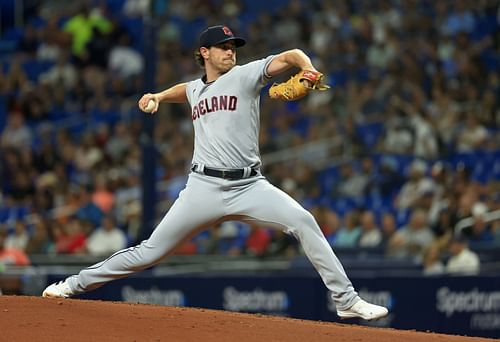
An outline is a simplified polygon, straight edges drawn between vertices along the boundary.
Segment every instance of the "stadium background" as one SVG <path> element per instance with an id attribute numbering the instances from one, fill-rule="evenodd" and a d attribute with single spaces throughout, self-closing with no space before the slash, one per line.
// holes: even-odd
<path id="1" fill-rule="evenodd" d="M 240 63 L 291 48 L 301 48 L 311 56 L 318 69 L 325 73 L 333 91 L 313 95 L 295 104 L 262 99 L 261 146 L 265 175 L 312 211 L 355 284 L 381 303 L 391 306 L 395 314 L 381 325 L 497 337 L 500 327 L 498 298 L 500 229 L 498 224 L 500 164 L 499 149 L 499 5 L 497 1 L 200 1 L 147 1 L 135 0 L 78 1 L 0 1 L 0 161 L 0 251 L 0 287 L 4 293 L 38 294 L 48 281 L 73 272 L 122 247 L 132 245 L 147 236 L 183 187 L 192 154 L 192 129 L 187 106 L 163 105 L 153 118 L 137 111 L 136 102 L 143 92 L 159 90 L 201 74 L 192 57 L 199 32 L 208 25 L 226 23 L 235 33 L 247 37 L 250 44 L 237 52 Z M 130 280 L 118 282 L 89 297 L 236 309 L 326 320 L 335 319 L 320 283 L 294 239 L 263 227 L 253 227 L 231 222 L 197 236 L 162 265 Z M 463 239 L 452 240 L 452 233 L 462 232 L 470 249 L 480 258 L 480 270 L 446 266 L 453 253 L 449 244 L 462 245 Z M 240 299 L 224 307 L 224 299 L 212 302 L 195 297 L 201 283 L 214 299 L 228 294 Z M 395 242 L 406 237 L 408 245 Z"/>

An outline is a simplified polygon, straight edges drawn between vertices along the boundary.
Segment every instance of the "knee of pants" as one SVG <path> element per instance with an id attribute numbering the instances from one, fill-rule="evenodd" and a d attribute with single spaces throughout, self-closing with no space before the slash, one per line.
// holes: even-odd
<path id="1" fill-rule="evenodd" d="M 304 231 L 312 231 L 317 233 L 321 233 L 321 230 L 314 217 L 312 214 L 304 209 L 297 213 L 294 217 L 294 221 L 290 230 L 296 236 L 300 237 Z"/>
<path id="2" fill-rule="evenodd" d="M 150 247 L 144 244 L 138 248 L 138 252 L 136 256 L 138 264 L 143 267 L 148 267 L 154 265 L 158 263 L 165 258 L 168 253 L 165 249 L 156 247 Z"/>

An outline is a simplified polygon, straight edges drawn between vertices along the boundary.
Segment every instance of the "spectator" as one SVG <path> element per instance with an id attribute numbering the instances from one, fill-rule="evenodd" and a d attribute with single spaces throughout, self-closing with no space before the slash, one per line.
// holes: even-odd
<path id="1" fill-rule="evenodd" d="M 141 214 L 141 206 L 138 200 L 134 200 L 136 201 L 131 201 L 126 204 L 123 209 L 123 224 L 124 230 L 130 241 L 134 244 L 138 244 L 139 232 L 141 225 L 142 227 Z"/>
<path id="2" fill-rule="evenodd" d="M 479 149 L 483 147 L 488 137 L 488 132 L 486 128 L 479 123 L 477 119 L 475 114 L 469 113 L 466 118 L 465 124 L 462 129 L 457 138 L 457 151 L 467 153 Z"/>
<path id="3" fill-rule="evenodd" d="M 48 225 L 48 221 L 41 217 L 36 216 L 33 225 L 33 229 L 26 247 L 26 253 L 31 254 L 45 254 L 54 252 L 55 248 L 54 243 L 50 235 Z"/>
<path id="4" fill-rule="evenodd" d="M 94 191 L 92 194 L 92 202 L 105 214 L 109 214 L 114 206 L 115 200 L 114 193 L 110 190 L 108 181 L 105 175 L 101 175 L 97 177 Z"/>
<path id="5" fill-rule="evenodd" d="M 367 63 L 375 68 L 386 69 L 388 65 L 396 56 L 396 48 L 392 45 L 388 44 L 388 42 L 383 40 L 379 40 L 370 46 L 367 52 Z"/>
<path id="6" fill-rule="evenodd" d="M 48 61 L 55 62 L 58 60 L 59 56 L 65 49 L 71 45 L 71 35 L 67 34 L 59 29 L 58 23 L 59 19 L 59 14 L 52 12 L 54 13 L 49 14 L 46 25 L 40 32 L 40 43 L 37 50 L 37 59 L 41 61 Z"/>
<path id="7" fill-rule="evenodd" d="M 473 222 L 472 227 L 463 231 L 464 235 L 468 238 L 469 242 L 473 242 L 486 243 L 491 244 L 494 240 L 494 235 L 492 234 L 491 227 L 489 223 L 485 221 L 486 215 L 488 213 L 488 209 L 485 204 L 480 202 L 476 202 L 472 208 L 472 214 Z"/>
<path id="8" fill-rule="evenodd" d="M 32 134 L 30 130 L 26 124 L 24 118 L 22 114 L 18 112 L 11 112 L 7 119 L 7 124 L 4 129 L 1 135 L 0 140 L 0 146 L 4 148 L 7 147 L 12 147 L 17 149 L 26 148 L 24 147 L 30 148 L 32 141 Z"/>
<path id="9" fill-rule="evenodd" d="M 13 59 L 10 63 L 10 68 L 5 76 L 5 80 L 3 80 L 4 84 L 3 89 L 5 94 L 12 93 L 17 93 L 23 89 L 28 82 L 28 77 L 21 64 L 20 59 Z"/>
<path id="10" fill-rule="evenodd" d="M 251 225 L 251 232 L 246 242 L 246 254 L 254 256 L 264 256 L 267 252 L 268 247 L 271 241 L 271 236 L 268 230 L 256 225 Z"/>
<path id="11" fill-rule="evenodd" d="M 91 41 L 93 36 L 93 28 L 96 27 L 102 32 L 108 32 L 112 29 L 111 22 L 104 17 L 97 11 L 93 11 L 91 12 L 87 5 L 82 5 L 79 11 L 66 22 L 64 26 L 64 31 L 70 34 L 72 38 L 72 52 L 75 56 L 80 58 L 83 57 L 87 43 Z"/>
<path id="12" fill-rule="evenodd" d="M 17 220 L 15 224 L 14 233 L 7 236 L 5 243 L 5 247 L 20 250 L 25 251 L 29 240 L 29 236 L 25 222 L 21 220 Z"/>
<path id="13" fill-rule="evenodd" d="M 39 83 L 46 83 L 56 87 L 63 87 L 66 91 L 70 91 L 75 87 L 78 80 L 78 74 L 76 69 L 74 65 L 70 63 L 69 56 L 65 53 L 61 53 L 57 58 L 57 63 L 46 72 L 41 74 L 39 78 Z"/>
<path id="14" fill-rule="evenodd" d="M 127 34 L 123 34 L 119 39 L 118 45 L 115 46 L 110 52 L 108 65 L 108 69 L 114 74 L 124 79 L 142 74 L 144 67 L 144 61 L 142 56 L 139 52 L 132 48 L 130 38 Z"/>
<path id="15" fill-rule="evenodd" d="M 432 165 L 430 174 L 433 181 L 433 187 L 428 189 L 427 193 L 433 194 L 427 209 L 429 210 L 429 222 L 431 225 L 435 225 L 439 218 L 440 212 L 447 209 L 451 204 L 452 199 L 447 190 L 452 187 L 452 183 L 451 172 L 448 166 L 446 166 L 443 162 L 439 161 Z"/>
<path id="16" fill-rule="evenodd" d="M 212 246 L 208 249 L 211 253 L 215 254 L 228 255 L 234 256 L 243 254 L 244 249 L 245 245 L 245 240 L 246 236 L 242 233 L 239 222 L 227 221 L 219 225 L 217 229 L 213 232 L 212 237 Z M 202 241 L 197 241 L 198 245 L 204 242 Z"/>
<path id="17" fill-rule="evenodd" d="M 417 261 L 421 261 L 425 249 L 430 246 L 434 240 L 434 236 L 431 230 L 427 225 L 427 213 L 422 210 L 416 210 L 412 213 L 409 224 L 399 229 L 389 242 L 389 246 L 388 255 L 394 258 L 413 258 Z"/>
<path id="18" fill-rule="evenodd" d="M 427 190 L 433 188 L 434 185 L 432 180 L 426 177 L 425 175 L 427 168 L 426 163 L 420 160 L 416 160 L 410 165 L 409 176 L 408 181 L 404 184 L 399 193 L 396 199 L 396 207 L 403 209 L 411 208 L 415 206 L 420 198 L 425 192 Z"/>
<path id="19" fill-rule="evenodd" d="M 113 45 L 111 40 L 112 40 L 111 34 L 108 32 L 104 33 L 96 27 L 93 27 L 92 32 L 92 39 L 87 43 L 86 48 L 87 52 L 82 58 L 81 62 L 83 67 L 94 67 L 98 69 L 98 71 L 102 71 L 106 70 L 108 64 L 109 54 L 110 50 Z"/>
<path id="20" fill-rule="evenodd" d="M 382 234 L 379 228 L 376 224 L 374 215 L 372 211 L 366 211 L 362 213 L 360 221 L 361 221 L 360 227 L 362 232 L 359 239 L 358 244 L 361 247 L 377 247 L 381 244 L 382 240 Z"/>
<path id="21" fill-rule="evenodd" d="M 142 17 L 149 13 L 151 5 L 151 0 L 126 0 L 123 6 L 123 13 L 126 15 L 130 17 Z"/>
<path id="22" fill-rule="evenodd" d="M 272 233 L 273 234 L 271 243 L 269 245 L 267 251 L 267 255 L 272 256 L 278 256 L 293 257 L 299 254 L 299 248 L 297 239 L 291 235 L 287 234 L 280 230 L 273 230 Z"/>
<path id="23" fill-rule="evenodd" d="M 90 221 L 94 229 L 101 224 L 103 216 L 102 210 L 95 204 L 92 201 L 91 195 L 89 191 L 86 186 L 81 186 L 77 195 L 78 197 L 78 207 L 75 213 L 76 218 L 83 221 Z"/>
<path id="24" fill-rule="evenodd" d="M 432 124 L 428 118 L 418 113 L 414 113 L 411 120 L 414 134 L 414 140 L 413 155 L 416 157 L 425 159 L 430 160 L 435 159 L 438 155 L 438 143 L 437 136 L 432 125 Z"/>
<path id="25" fill-rule="evenodd" d="M 381 243 L 380 245 L 386 249 L 390 241 L 396 232 L 397 228 L 396 224 L 396 220 L 393 214 L 388 212 L 384 212 L 382 216 L 381 223 L 381 232 L 382 236 L 381 239 Z"/>
<path id="26" fill-rule="evenodd" d="M 56 252 L 60 254 L 81 254 L 85 252 L 86 246 L 86 240 L 87 238 L 83 228 L 82 224 L 78 218 L 74 217 L 70 217 L 68 222 L 62 227 L 60 233 L 57 234 L 56 243 Z"/>
<path id="27" fill-rule="evenodd" d="M 336 238 L 334 244 L 337 247 L 354 247 L 356 246 L 361 235 L 361 229 L 358 225 L 358 219 L 357 212 L 353 211 L 347 213 L 344 220 L 344 224 L 339 230 Z"/>
<path id="28" fill-rule="evenodd" d="M 32 202 L 35 193 L 35 189 L 33 183 L 32 176 L 28 170 L 24 169 L 18 171 L 14 176 L 14 177 L 10 194 L 15 201 L 19 204 L 28 204 Z"/>
<path id="29" fill-rule="evenodd" d="M 320 207 L 316 210 L 311 210 L 317 221 L 322 231 L 330 245 L 334 245 L 336 238 L 337 233 L 340 227 L 340 220 L 337 214 L 328 207 Z"/>
<path id="30" fill-rule="evenodd" d="M 80 171 L 86 172 L 88 171 L 101 161 L 104 157 L 103 153 L 100 148 L 96 144 L 95 137 L 91 132 L 86 132 L 82 138 L 81 144 L 76 148 L 74 160 L 76 168 Z"/>
<path id="31" fill-rule="evenodd" d="M 445 266 L 442 262 L 440 256 L 440 250 L 437 245 L 431 245 L 425 250 L 423 260 L 423 274 L 426 276 L 430 276 L 441 275 L 445 273 Z"/>
<path id="32" fill-rule="evenodd" d="M 109 214 L 102 219 L 102 226 L 98 228 L 88 237 L 86 245 L 88 251 L 91 255 L 98 256 L 111 254 L 126 247 L 127 247 L 127 239 L 125 233 L 116 226 L 113 218 Z"/>
<path id="33" fill-rule="evenodd" d="M 122 122 L 118 122 L 114 128 L 114 133 L 106 142 L 105 150 L 109 155 L 113 161 L 118 162 L 123 158 L 127 151 L 130 147 L 132 145 L 133 141 L 129 133 L 126 125 Z"/>
<path id="34" fill-rule="evenodd" d="M 432 230 L 436 237 L 440 238 L 441 237 L 449 235 L 448 238 L 452 235 L 454 227 L 456 223 L 456 219 L 453 210 L 447 208 L 440 211 L 438 217 L 437 222 L 432 225 Z"/>
<path id="35" fill-rule="evenodd" d="M 375 178 L 373 186 L 376 192 L 377 190 L 383 198 L 391 198 L 399 191 L 405 180 L 403 176 L 398 171 L 398 164 L 397 160 L 389 156 L 384 156 L 380 162 L 379 171 L 374 174 Z"/>
<path id="36" fill-rule="evenodd" d="M 54 103 L 50 103 L 50 90 L 48 86 L 41 84 L 39 86 L 35 87 L 30 84 L 27 84 L 19 95 L 19 99 L 21 110 L 27 123 L 36 124 L 40 124 L 49 119 L 49 113 L 53 104 Z"/>
<path id="37" fill-rule="evenodd" d="M 340 178 L 332 192 L 332 196 L 335 198 L 342 197 L 355 198 L 359 198 L 363 196 L 368 185 L 370 180 L 367 175 L 359 173 L 353 169 L 352 165 L 348 164 L 345 164 L 340 167 Z"/>
<path id="38" fill-rule="evenodd" d="M 414 144 L 414 140 L 413 133 L 411 129 L 402 119 L 398 118 L 389 121 L 386 126 L 387 131 L 386 131 L 383 143 L 383 151 L 390 154 L 397 154 L 410 155 Z"/>
<path id="39" fill-rule="evenodd" d="M 478 255 L 474 252 L 469 249 L 467 241 L 465 237 L 459 235 L 453 237 L 449 245 L 449 249 L 451 256 L 446 265 L 446 272 L 450 274 L 457 275 L 477 275 L 480 270 L 480 261 Z"/>
<path id="40" fill-rule="evenodd" d="M 23 250 L 13 247 L 6 247 L 5 242 L 7 237 L 7 233 L 4 229 L 0 229 L 0 264 L 18 266 L 27 266 L 30 264 L 30 260 Z"/>

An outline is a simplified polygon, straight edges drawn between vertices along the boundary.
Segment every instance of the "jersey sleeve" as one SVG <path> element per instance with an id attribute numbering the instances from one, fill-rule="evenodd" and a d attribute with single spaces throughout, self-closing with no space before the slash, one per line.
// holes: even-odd
<path id="1" fill-rule="evenodd" d="M 195 80 L 188 82 L 186 85 L 186 96 L 190 105 L 192 104 L 192 97 L 194 86 L 194 85 L 196 82 L 196 80 Z"/>
<path id="2" fill-rule="evenodd" d="M 270 63 L 274 57 L 274 54 L 265 58 L 254 61 L 241 66 L 239 70 L 241 80 L 248 84 L 252 88 L 258 91 L 264 86 L 268 83 L 271 77 L 267 73 L 267 68 Z"/>

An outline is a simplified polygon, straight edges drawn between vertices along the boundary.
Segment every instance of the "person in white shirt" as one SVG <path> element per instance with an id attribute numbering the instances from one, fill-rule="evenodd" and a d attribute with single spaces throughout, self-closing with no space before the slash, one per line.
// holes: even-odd
<path id="1" fill-rule="evenodd" d="M 15 229 L 14 233 L 8 236 L 5 242 L 5 248 L 12 248 L 17 249 L 25 251 L 27 245 L 29 240 L 29 236 L 25 222 L 21 220 L 17 220 L 15 224 Z"/>
<path id="2" fill-rule="evenodd" d="M 431 178 L 426 176 L 427 166 L 424 161 L 417 159 L 412 162 L 409 168 L 409 178 L 400 191 L 396 199 L 395 206 L 400 209 L 405 209 L 414 207 L 418 202 L 418 201 L 428 188 L 433 189 L 434 187 L 434 182 Z"/>
<path id="3" fill-rule="evenodd" d="M 132 47 L 129 35 L 124 34 L 120 37 L 117 45 L 110 52 L 108 64 L 108 69 L 113 73 L 123 78 L 127 78 L 140 75 L 144 70 L 144 60 L 141 54 Z"/>
<path id="4" fill-rule="evenodd" d="M 480 124 L 475 114 L 469 113 L 466 117 L 464 124 L 461 131 L 458 135 L 456 143 L 458 152 L 469 153 L 482 147 L 488 138 L 488 130 L 484 126 Z"/>
<path id="5" fill-rule="evenodd" d="M 463 275 L 477 275 L 480 270 L 480 260 L 477 254 L 469 249 L 467 241 L 464 237 L 459 235 L 453 237 L 450 243 L 449 250 L 452 256 L 451 256 L 446 265 L 446 271 L 448 274 Z"/>
<path id="6" fill-rule="evenodd" d="M 87 249 L 90 254 L 98 256 L 107 255 L 127 247 L 127 237 L 123 231 L 116 227 L 115 223 L 112 217 L 108 216 L 105 216 L 102 221 L 102 226 L 95 230 L 89 237 L 87 241 Z"/>
<path id="7" fill-rule="evenodd" d="M 377 247 L 381 244 L 382 240 L 382 234 L 379 228 L 376 224 L 374 215 L 372 211 L 365 211 L 362 215 L 360 220 L 362 232 L 358 243 L 360 247 Z"/>
<path id="8" fill-rule="evenodd" d="M 423 209 L 418 209 L 413 212 L 407 225 L 399 229 L 392 237 L 388 246 L 388 255 L 394 258 L 413 258 L 420 263 L 422 260 L 424 250 L 431 245 L 434 240 L 434 234 L 427 224 L 427 213 Z"/>

